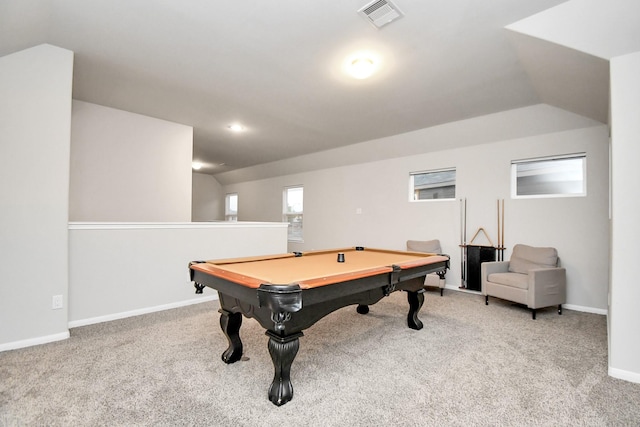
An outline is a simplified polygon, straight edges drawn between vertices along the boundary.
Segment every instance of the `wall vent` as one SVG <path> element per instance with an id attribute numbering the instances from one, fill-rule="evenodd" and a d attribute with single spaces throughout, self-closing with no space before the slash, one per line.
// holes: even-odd
<path id="1" fill-rule="evenodd" d="M 369 22 L 377 28 L 380 28 L 403 16 L 403 13 L 394 4 L 387 0 L 376 0 L 362 7 L 358 12 L 362 16 Z"/>

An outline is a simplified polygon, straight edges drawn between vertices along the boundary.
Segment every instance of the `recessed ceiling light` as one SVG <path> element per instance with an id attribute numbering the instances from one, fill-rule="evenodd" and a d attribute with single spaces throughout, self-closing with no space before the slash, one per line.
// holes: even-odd
<path id="1" fill-rule="evenodd" d="M 241 132 L 245 129 L 244 126 L 238 123 L 234 123 L 229 125 L 228 128 L 229 129 L 234 132 Z"/>
<path id="2" fill-rule="evenodd" d="M 195 170 L 200 170 L 202 167 L 203 166 L 202 163 L 198 162 L 192 162 L 192 169 Z"/>
<path id="3" fill-rule="evenodd" d="M 371 52 L 358 52 L 348 56 L 344 62 L 344 71 L 356 79 L 365 79 L 371 76 L 378 70 L 380 62 L 379 56 Z"/>

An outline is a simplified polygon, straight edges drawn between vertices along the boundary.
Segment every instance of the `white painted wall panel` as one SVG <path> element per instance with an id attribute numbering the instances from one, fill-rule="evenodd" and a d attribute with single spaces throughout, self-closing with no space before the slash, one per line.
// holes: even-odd
<path id="1" fill-rule="evenodd" d="M 640 169 L 638 165 L 640 155 L 640 52 L 611 60 L 612 158 L 612 198 L 611 271 L 610 308 L 611 316 L 609 320 L 610 346 L 609 373 L 617 377 L 640 383 L 640 335 L 637 327 L 640 322 L 640 311 L 638 307 L 640 300 L 640 287 L 638 283 L 637 253 L 634 249 L 640 239 L 640 224 L 638 212 L 640 208 Z"/>
<path id="2" fill-rule="evenodd" d="M 70 197 L 70 221 L 191 221 L 192 174 L 191 170 L 193 134 L 192 127 L 79 101 L 74 100 L 71 142 Z"/>
<path id="3" fill-rule="evenodd" d="M 152 311 L 155 307 L 182 303 L 203 297 L 194 294 L 194 288 L 189 280 L 188 265 L 189 261 L 229 258 L 287 252 L 286 242 L 287 224 L 231 223 L 222 222 L 209 224 L 193 223 L 180 223 L 130 224 L 124 223 L 100 224 L 71 223 L 69 227 L 70 264 L 69 301 L 69 320 L 73 327 L 120 317 L 132 312 Z M 213 294 L 212 289 L 206 289 L 203 296 Z"/>
<path id="4" fill-rule="evenodd" d="M 73 52 L 49 45 L 42 45 L 0 58 L 0 350 L 3 343 L 61 339 L 68 336 L 66 303 L 68 277 L 67 250 L 67 231 L 69 192 L 69 159 Z M 52 295 L 63 295 L 63 309 L 52 310 Z"/>

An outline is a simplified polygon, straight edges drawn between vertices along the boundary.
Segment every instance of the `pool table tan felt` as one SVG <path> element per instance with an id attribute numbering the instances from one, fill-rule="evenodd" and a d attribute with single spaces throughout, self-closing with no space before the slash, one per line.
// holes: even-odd
<path id="1" fill-rule="evenodd" d="M 375 249 L 358 250 L 354 248 L 341 249 L 305 252 L 297 256 L 293 253 L 261 257 L 253 257 L 206 261 L 205 263 L 192 265 L 192 268 L 220 277 L 251 288 L 257 288 L 263 284 L 299 285 L 302 290 L 379 274 L 392 271 L 394 266 L 404 269 L 447 261 L 448 257 L 436 254 Z M 337 262 L 339 252 L 344 254 L 344 262 Z"/>

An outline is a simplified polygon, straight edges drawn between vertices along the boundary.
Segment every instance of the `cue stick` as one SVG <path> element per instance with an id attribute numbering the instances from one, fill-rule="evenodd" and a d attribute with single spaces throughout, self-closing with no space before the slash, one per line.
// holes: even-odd
<path id="1" fill-rule="evenodd" d="M 498 247 L 500 247 L 503 245 L 499 242 L 502 242 L 502 240 L 500 240 L 500 199 L 498 199 L 498 237 Z M 498 261 L 500 261 L 499 259 Z"/>
<path id="2" fill-rule="evenodd" d="M 504 199 L 498 199 L 497 209 L 498 209 L 497 213 L 498 217 L 498 250 L 500 251 L 498 255 L 499 261 L 503 261 L 504 249 Z"/>
<path id="3" fill-rule="evenodd" d="M 504 217 L 505 211 L 505 207 L 504 203 L 505 203 L 504 199 L 502 199 L 502 233 L 501 231 L 502 241 L 501 246 L 502 250 L 501 254 L 502 262 L 504 259 L 504 252 L 505 248 L 504 241 L 505 243 L 504 236 L 505 224 L 504 220 L 505 216 Z"/>
<path id="4" fill-rule="evenodd" d="M 462 288 L 464 285 L 464 234 L 463 227 L 464 225 L 463 200 L 461 197 L 460 202 L 460 237 L 461 259 L 461 283 L 460 287 Z"/>
<path id="5" fill-rule="evenodd" d="M 466 233 L 466 221 L 467 223 L 466 214 L 466 197 L 465 199 L 461 199 L 461 207 L 462 211 L 461 214 L 462 221 L 463 227 L 462 225 L 463 237 L 462 244 L 465 245 L 467 240 Z"/>
<path id="6" fill-rule="evenodd" d="M 465 244 L 464 265 L 464 286 L 466 289 L 467 275 L 467 270 L 468 266 L 467 259 L 467 209 L 467 200 L 465 197 L 464 202 L 464 240 Z"/>
<path id="7" fill-rule="evenodd" d="M 460 245 L 463 245 L 464 242 L 463 237 L 463 218 L 462 203 L 462 199 L 458 200 L 460 201 Z"/>
<path id="8" fill-rule="evenodd" d="M 461 283 L 460 288 L 466 288 L 466 255 L 465 257 L 466 249 L 466 199 L 460 199 L 461 205 L 461 210 L 460 214 L 461 220 L 461 274 Z"/>

